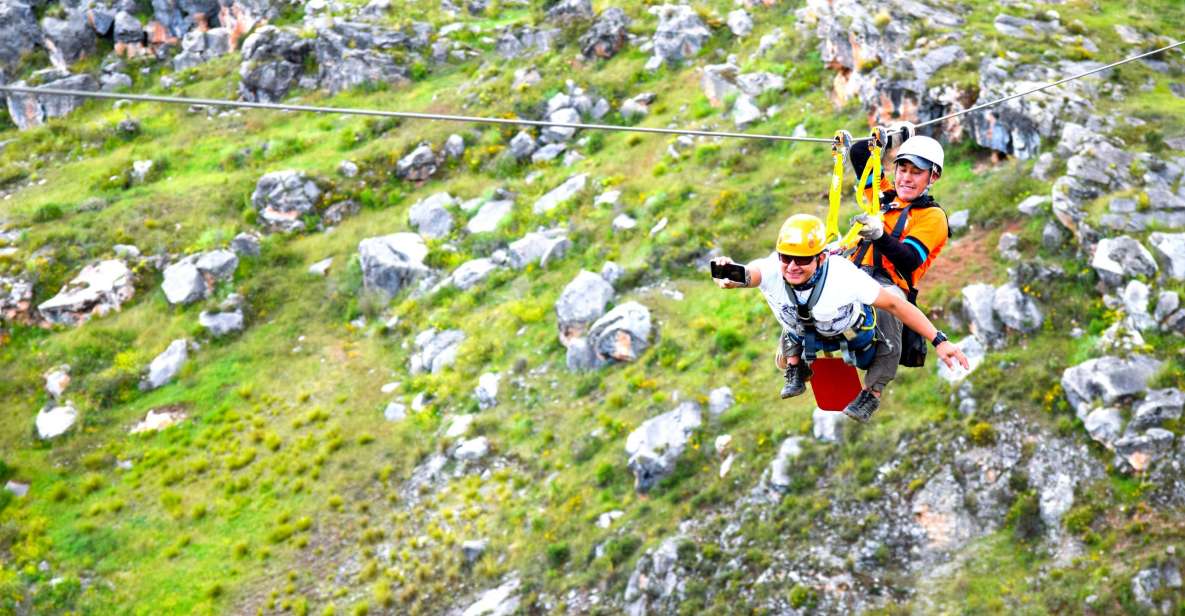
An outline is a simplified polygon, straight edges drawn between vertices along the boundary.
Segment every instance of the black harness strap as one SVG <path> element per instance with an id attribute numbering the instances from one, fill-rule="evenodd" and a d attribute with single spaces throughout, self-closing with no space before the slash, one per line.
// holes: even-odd
<path id="1" fill-rule="evenodd" d="M 810 295 L 805 303 L 799 301 L 797 293 L 792 286 L 783 279 L 783 283 L 788 296 L 794 303 L 796 307 L 796 317 L 804 332 L 803 349 L 803 358 L 808 364 L 814 361 L 817 355 L 817 334 L 813 317 L 811 311 L 818 301 L 828 274 L 828 262 L 824 259 L 818 279 L 812 288 Z"/>

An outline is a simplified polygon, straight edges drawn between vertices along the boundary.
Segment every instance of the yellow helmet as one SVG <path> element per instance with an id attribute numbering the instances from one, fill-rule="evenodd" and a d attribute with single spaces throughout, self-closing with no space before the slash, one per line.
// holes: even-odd
<path id="1" fill-rule="evenodd" d="M 813 256 L 821 253 L 824 249 L 826 238 L 826 228 L 824 222 L 818 217 L 807 214 L 796 214 L 786 220 L 779 231 L 776 247 L 778 253 L 790 256 Z"/>

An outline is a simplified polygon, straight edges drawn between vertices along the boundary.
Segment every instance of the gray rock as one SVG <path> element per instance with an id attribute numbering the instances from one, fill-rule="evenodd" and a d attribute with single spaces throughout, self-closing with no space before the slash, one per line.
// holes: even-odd
<path id="1" fill-rule="evenodd" d="M 625 616 L 645 616 L 649 614 L 669 614 L 674 613 L 686 583 L 680 575 L 679 558 L 679 546 L 689 539 L 676 535 L 665 540 L 655 550 L 646 552 L 639 558 L 635 568 L 629 578 L 623 598 Z"/>
<path id="2" fill-rule="evenodd" d="M 1180 306 L 1180 297 L 1175 291 L 1161 291 L 1158 295 L 1156 306 L 1154 310 L 1153 317 L 1158 323 L 1162 323 L 1173 313 L 1177 311 Z"/>
<path id="3" fill-rule="evenodd" d="M 221 337 L 231 333 L 242 331 L 244 327 L 244 316 L 241 310 L 226 312 L 212 312 L 202 311 L 199 315 L 199 325 L 205 329 L 214 337 Z"/>
<path id="4" fill-rule="evenodd" d="M 997 246 L 997 250 L 1000 256 L 1005 259 L 1011 261 L 1016 261 L 1020 259 L 1019 245 L 1020 241 L 1018 236 L 1014 233 L 1006 232 L 1000 235 Z"/>
<path id="5" fill-rule="evenodd" d="M 582 269 L 577 275 L 563 290 L 555 305 L 558 321 L 559 341 L 566 346 L 574 339 L 584 337 L 588 327 L 605 313 L 606 304 L 614 298 L 615 292 L 612 286 L 600 276 Z"/>
<path id="6" fill-rule="evenodd" d="M 232 280 L 238 264 L 238 256 L 231 250 L 217 249 L 197 254 L 191 257 L 198 270 L 216 280 Z"/>
<path id="7" fill-rule="evenodd" d="M 407 416 L 407 408 L 404 404 L 397 402 L 389 402 L 384 410 L 384 417 L 387 421 L 394 422 L 404 420 Z"/>
<path id="8" fill-rule="evenodd" d="M 1012 281 L 994 290 L 992 302 L 992 308 L 995 314 L 1004 325 L 1010 329 L 1025 333 L 1030 333 L 1040 328 L 1043 322 L 1043 315 L 1035 300 L 1030 296 L 1026 294 Z"/>
<path id="9" fill-rule="evenodd" d="M 1148 312 L 1151 290 L 1146 284 L 1138 280 L 1130 280 L 1122 290 L 1121 297 L 1129 322 L 1137 329 L 1146 330 L 1154 328 L 1157 324 L 1155 319 Z"/>
<path id="10" fill-rule="evenodd" d="M 466 228 L 469 233 L 482 233 L 495 231 L 500 223 L 512 212 L 515 203 L 510 200 L 496 200 L 484 203 L 473 218 L 467 224 Z"/>
<path id="11" fill-rule="evenodd" d="M 100 90 L 104 92 L 115 92 L 130 89 L 133 85 L 133 81 L 129 75 L 122 73 L 103 73 L 100 77 Z"/>
<path id="12" fill-rule="evenodd" d="M 464 155 L 465 149 L 465 143 L 462 136 L 455 134 L 451 134 L 446 140 L 443 149 L 444 153 L 451 159 L 459 159 Z"/>
<path id="13" fill-rule="evenodd" d="M 305 223 L 299 219 L 305 215 L 316 213 L 322 192 L 315 182 L 302 171 L 286 170 L 266 174 L 259 179 L 251 197 L 252 204 L 258 214 L 260 222 L 270 231 L 297 231 L 305 229 Z"/>
<path id="14" fill-rule="evenodd" d="M 330 26 L 317 29 L 317 36 L 312 41 L 312 49 L 318 71 L 315 77 L 318 86 L 333 93 L 368 84 L 404 84 L 410 82 L 410 72 L 386 51 L 392 47 L 410 48 L 411 40 L 404 33 L 384 29 L 374 25 L 335 20 Z"/>
<path id="15" fill-rule="evenodd" d="M 409 223 L 425 237 L 435 239 L 447 236 L 452 229 L 453 219 L 446 207 L 455 205 L 456 201 L 450 194 L 442 192 L 434 194 L 412 205 L 408 212 Z"/>
<path id="16" fill-rule="evenodd" d="M 952 232 L 961 231 L 965 230 L 968 227 L 970 211 L 968 210 L 959 210 L 950 215 L 948 219 L 948 226 Z"/>
<path id="17" fill-rule="evenodd" d="M 126 45 L 141 45 L 144 41 L 145 33 L 141 24 L 137 18 L 126 11 L 119 11 L 114 15 L 113 30 L 113 38 L 116 44 L 122 43 Z"/>
<path id="18" fill-rule="evenodd" d="M 96 38 L 94 30 L 87 24 L 86 15 L 83 11 L 68 11 L 65 20 L 47 17 L 42 20 L 41 26 L 45 36 L 43 43 L 49 51 L 52 61 L 56 66 L 63 67 L 71 64 L 94 53 L 96 48 Z"/>
<path id="19" fill-rule="evenodd" d="M 461 547 L 462 551 L 462 555 L 466 563 L 472 564 L 480 559 L 488 549 L 489 544 L 488 540 L 483 539 L 481 540 L 472 540 L 463 542 Z"/>
<path id="20" fill-rule="evenodd" d="M 63 365 L 49 371 L 44 375 L 45 383 L 45 391 L 55 400 L 59 399 L 63 394 L 71 381 L 69 365 Z"/>
<path id="21" fill-rule="evenodd" d="M 237 235 L 230 243 L 230 247 L 233 252 L 241 257 L 245 256 L 258 257 L 261 251 L 260 243 L 260 239 L 258 235 L 244 232 Z"/>
<path id="22" fill-rule="evenodd" d="M 712 105 L 719 108 L 724 107 L 727 99 L 738 91 L 736 81 L 739 74 L 738 66 L 731 64 L 706 65 L 702 70 L 700 84 L 704 94 Z"/>
<path id="23" fill-rule="evenodd" d="M 460 443 L 453 453 L 453 457 L 459 461 L 468 462 L 478 461 L 488 455 L 490 448 L 488 439 L 484 436 L 481 436 L 466 440 Z"/>
<path id="24" fill-rule="evenodd" d="M 532 162 L 536 163 L 550 161 L 560 156 L 568 147 L 561 143 L 552 143 L 539 148 L 531 157 Z"/>
<path id="25" fill-rule="evenodd" d="M 479 404 L 480 409 L 485 410 L 496 406 L 498 402 L 497 398 L 501 376 L 497 373 L 487 373 L 482 374 L 479 378 L 478 384 L 474 390 L 474 394 Z"/>
<path id="26" fill-rule="evenodd" d="M 119 308 L 135 294 L 133 274 L 122 260 L 105 260 L 84 267 L 76 277 L 62 287 L 58 294 L 36 307 L 48 322 L 65 325 L 79 325 L 93 316 L 101 316 Z"/>
<path id="27" fill-rule="evenodd" d="M 531 134 L 525 131 L 520 131 L 509 141 L 509 151 L 511 155 L 520 160 L 529 157 L 538 147 L 536 140 Z"/>
<path id="28" fill-rule="evenodd" d="M 348 178 L 356 178 L 359 172 L 359 167 L 355 162 L 348 160 L 344 160 L 337 166 L 337 173 L 343 177 Z"/>
<path id="29" fill-rule="evenodd" d="M 625 274 L 624 269 L 619 265 L 612 261 L 607 261 L 603 264 L 600 275 L 603 279 L 611 285 L 615 285 L 620 278 Z"/>
<path id="30" fill-rule="evenodd" d="M 13 480 L 7 480 L 3 489 L 12 494 L 17 498 L 22 498 L 27 496 L 30 487 L 28 483 L 24 483 Z"/>
<path id="31" fill-rule="evenodd" d="M 843 422 L 847 419 L 843 413 L 831 411 L 825 411 L 816 407 L 812 414 L 812 433 L 815 439 L 822 442 L 833 443 L 841 442 L 843 437 Z"/>
<path id="32" fill-rule="evenodd" d="M 1148 241 L 1158 253 L 1165 267 L 1166 272 L 1175 280 L 1185 280 L 1185 233 L 1172 233 L 1154 232 L 1148 236 Z"/>
<path id="33" fill-rule="evenodd" d="M 751 18 L 747 12 L 742 9 L 737 9 L 729 13 L 727 17 L 727 24 L 733 35 L 739 38 L 743 38 L 749 35 L 753 29 L 753 23 Z"/>
<path id="34" fill-rule="evenodd" d="M 631 21 L 621 8 L 612 7 L 603 11 L 596 19 L 588 31 L 583 34 L 579 40 L 580 49 L 585 58 L 610 58 L 617 54 L 624 46 L 628 39 L 628 29 Z"/>
<path id="35" fill-rule="evenodd" d="M 777 454 L 771 463 L 768 482 L 771 488 L 780 493 L 785 494 L 793 484 L 793 479 L 790 473 L 790 465 L 792 461 L 801 455 L 804 438 L 799 436 L 792 436 L 784 440 L 780 446 Z"/>
<path id="36" fill-rule="evenodd" d="M 915 494 L 912 500 L 911 509 L 915 523 L 925 538 L 922 547 L 923 551 L 932 558 L 936 555 L 948 553 L 962 546 L 975 535 L 978 524 L 965 508 L 966 495 L 962 487 L 953 474 L 950 466 L 943 466 L 941 471 L 929 479 L 924 487 Z"/>
<path id="37" fill-rule="evenodd" d="M 998 347 L 1003 341 L 1003 333 L 994 313 L 995 289 L 991 284 L 977 283 L 963 288 L 961 292 L 964 316 L 968 322 L 969 331 L 988 347 Z"/>
<path id="38" fill-rule="evenodd" d="M 636 302 L 628 302 L 618 306 L 598 319 L 590 328 L 588 336 L 589 343 L 599 360 L 606 361 L 610 359 L 621 362 L 633 362 L 648 348 L 651 329 L 650 311 L 644 306 Z"/>
<path id="39" fill-rule="evenodd" d="M 422 238 L 416 234 L 406 232 L 364 239 L 360 242 L 358 250 L 360 263 L 363 275 L 363 286 L 367 291 L 381 294 L 389 299 L 399 293 L 403 287 L 428 274 L 430 270 L 423 262 L 428 250 Z"/>
<path id="40" fill-rule="evenodd" d="M 559 23 L 564 25 L 579 21 L 591 20 L 593 17 L 593 10 L 591 0 L 560 0 L 549 8 L 546 14 L 548 20 Z"/>
<path id="41" fill-rule="evenodd" d="M 636 220 L 625 214 L 619 214 L 612 222 L 612 227 L 614 231 L 625 231 L 633 229 L 637 226 Z"/>
<path id="42" fill-rule="evenodd" d="M 1080 420 L 1084 419 L 1091 410 L 1095 399 L 1107 405 L 1114 404 L 1125 398 L 1145 393 L 1148 388 L 1148 381 L 1163 367 L 1160 360 L 1138 354 L 1126 359 L 1108 356 L 1089 360 L 1065 370 L 1060 381 L 1068 401 Z"/>
<path id="43" fill-rule="evenodd" d="M 581 173 L 570 177 L 558 186 L 538 199 L 533 206 L 534 214 L 540 214 L 548 212 L 560 205 L 574 198 L 584 190 L 587 184 L 588 174 Z"/>
<path id="44" fill-rule="evenodd" d="M 726 386 L 722 386 L 711 391 L 709 395 L 709 412 L 711 416 L 718 417 L 733 407 L 735 403 L 735 398 L 730 388 Z"/>
<path id="45" fill-rule="evenodd" d="M 471 604 L 462 612 L 460 616 L 511 616 L 518 612 L 520 604 L 518 593 L 520 583 L 517 578 L 513 578 L 493 589 L 484 592 L 475 602 Z"/>
<path id="46" fill-rule="evenodd" d="M 552 260 L 560 258 L 564 255 L 571 244 L 562 228 L 529 233 L 522 238 L 511 243 L 508 247 L 508 264 L 515 269 L 521 269 L 532 263 L 543 267 Z"/>
<path id="47" fill-rule="evenodd" d="M 440 162 L 428 144 L 422 143 L 410 153 L 398 161 L 396 165 L 396 177 L 413 182 L 424 182 L 436 173 Z"/>
<path id="48" fill-rule="evenodd" d="M 78 418 L 78 411 L 74 408 L 72 403 L 68 402 L 61 406 L 48 406 L 40 411 L 35 420 L 35 425 L 39 438 L 46 440 L 54 438 L 63 434 L 75 424 Z"/>
<path id="49" fill-rule="evenodd" d="M 749 96 L 756 98 L 768 92 L 777 92 L 783 90 L 785 86 L 785 79 L 779 76 L 768 72 L 756 72 L 737 75 L 736 84 L 740 91 Z"/>
<path id="50" fill-rule="evenodd" d="M 1182 578 L 1179 564 L 1175 558 L 1170 558 L 1159 564 L 1148 567 L 1140 571 L 1132 578 L 1131 585 L 1132 596 L 1138 605 L 1148 610 L 1158 611 L 1162 614 L 1170 614 L 1173 606 L 1173 599 L 1166 597 L 1157 602 L 1157 595 L 1162 591 L 1176 590 L 1182 588 Z"/>
<path id="51" fill-rule="evenodd" d="M 307 271 L 311 274 L 322 277 L 327 276 L 328 272 L 332 265 L 333 261 L 333 257 L 329 257 L 311 264 Z"/>
<path id="52" fill-rule="evenodd" d="M 304 71 L 305 60 L 314 46 L 309 40 L 300 38 L 292 32 L 267 25 L 258 29 L 244 41 L 241 52 L 243 60 L 240 69 L 239 95 L 243 100 L 257 102 L 280 102 L 298 82 Z"/>
<path id="53" fill-rule="evenodd" d="M 211 28 L 205 32 L 196 29 L 189 32 L 182 38 L 182 52 L 173 59 L 174 70 L 178 71 L 197 66 L 231 51 L 230 32 L 225 28 Z"/>
<path id="54" fill-rule="evenodd" d="M 416 350 L 412 355 L 410 369 L 413 375 L 425 372 L 436 374 L 455 363 L 459 346 L 466 338 L 464 332 L 457 330 L 438 331 L 434 329 L 430 329 L 418 334 L 414 342 Z"/>
<path id="55" fill-rule="evenodd" d="M 620 107 L 620 113 L 624 119 L 631 120 L 646 117 L 649 113 L 649 105 L 653 103 L 657 96 L 651 92 L 645 92 L 630 98 L 623 101 Z"/>
<path id="56" fill-rule="evenodd" d="M 493 272 L 498 269 L 498 265 L 488 258 L 480 258 L 468 261 L 460 266 L 451 274 L 450 279 L 451 283 L 458 288 L 463 290 L 467 290 L 481 283 Z"/>
<path id="57" fill-rule="evenodd" d="M 570 126 L 548 125 L 541 130 L 541 141 L 548 143 L 559 143 L 568 141 L 573 137 L 577 129 Z M 547 117 L 547 121 L 559 124 L 577 124 L 581 122 L 580 114 L 575 108 L 567 107 L 550 112 Z"/>
<path id="58" fill-rule="evenodd" d="M 1043 35 L 1058 33 L 1063 31 L 1058 21 L 1043 21 L 1023 18 L 1005 14 L 998 14 L 994 21 L 995 29 L 1003 35 L 1016 38 L 1038 38 Z"/>
<path id="59" fill-rule="evenodd" d="M 1158 269 L 1155 260 L 1150 252 L 1137 240 L 1129 236 L 1120 236 L 1115 238 L 1104 238 L 1097 244 L 1091 264 L 1105 284 L 1114 287 L 1120 286 L 1126 279 L 1138 276 L 1154 277 Z"/>
<path id="60" fill-rule="evenodd" d="M 653 48 L 654 56 L 647 66 L 655 69 L 664 62 L 675 63 L 697 56 L 712 34 L 692 7 L 684 5 L 661 5 L 649 8 L 650 13 L 657 16 L 659 23 L 653 38 Z"/>
<path id="61" fill-rule="evenodd" d="M 1185 393 L 1177 389 L 1168 388 L 1164 389 L 1149 390 L 1143 401 L 1134 406 L 1132 419 L 1127 428 L 1128 433 L 1154 427 L 1159 427 L 1166 421 L 1174 421 L 1180 419 L 1185 403 Z"/>
<path id="62" fill-rule="evenodd" d="M 20 68 L 21 60 L 33 52 L 36 47 L 42 44 L 43 33 L 38 25 L 36 16 L 31 5 L 14 0 L 6 0 L 0 3 L 0 71 L 15 71 Z"/>
<path id="63" fill-rule="evenodd" d="M 1150 428 L 1143 435 L 1129 434 L 1114 441 L 1113 446 L 1116 453 L 1136 472 L 1144 472 L 1155 462 L 1171 450 L 1174 442 L 1174 436 L 1172 432 L 1161 428 Z"/>
<path id="64" fill-rule="evenodd" d="M 673 410 L 645 421 L 627 437 L 625 449 L 628 456 L 628 467 L 636 477 L 635 487 L 638 492 L 645 493 L 673 471 L 692 434 L 702 426 L 701 410 L 695 403 L 685 402 Z"/>
<path id="65" fill-rule="evenodd" d="M 736 98 L 732 111 L 732 118 L 737 128 L 743 128 L 763 118 L 763 112 L 758 108 L 754 100 L 748 95 L 742 94 Z"/>
<path id="66" fill-rule="evenodd" d="M 1083 420 L 1085 428 L 1093 439 L 1110 449 L 1119 438 L 1122 432 L 1123 420 L 1119 409 L 1112 407 L 1102 407 L 1094 410 L 1087 414 Z"/>
<path id="67" fill-rule="evenodd" d="M 169 303 L 175 305 L 192 303 L 202 299 L 206 296 L 208 289 L 204 278 L 196 266 L 190 262 L 184 262 L 171 265 L 164 270 L 164 278 L 162 284 L 162 288 Z"/>
<path id="68" fill-rule="evenodd" d="M 141 390 L 147 391 L 159 388 L 171 381 L 182 368 L 188 359 L 188 342 L 183 339 L 173 340 L 164 351 L 152 360 L 140 385 Z"/>
<path id="69" fill-rule="evenodd" d="M 42 125 L 49 119 L 66 116 L 86 102 L 83 97 L 71 96 L 17 93 L 9 93 L 7 100 L 8 110 L 10 117 L 20 130 Z M 70 76 L 48 82 L 38 88 L 69 90 L 94 92 L 99 90 L 99 83 L 94 77 L 88 74 Z M 25 81 L 17 81 L 13 86 L 26 87 Z"/>
<path id="70" fill-rule="evenodd" d="M 1062 247 L 1066 241 L 1066 237 L 1061 225 L 1058 224 L 1053 221 L 1047 221 L 1042 230 L 1042 246 L 1047 250 L 1052 251 L 1056 251 Z"/>

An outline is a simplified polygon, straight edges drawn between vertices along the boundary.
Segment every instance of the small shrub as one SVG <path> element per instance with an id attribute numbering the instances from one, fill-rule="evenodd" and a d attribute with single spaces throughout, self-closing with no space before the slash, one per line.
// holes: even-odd
<path id="1" fill-rule="evenodd" d="M 619 566 L 632 556 L 642 545 L 642 540 L 636 536 L 630 535 L 626 535 L 621 537 L 615 537 L 609 540 L 605 547 L 605 554 L 614 566 Z"/>
<path id="2" fill-rule="evenodd" d="M 972 443 L 978 446 L 986 446 L 995 442 L 996 436 L 995 430 L 990 423 L 982 421 L 975 421 L 967 428 L 967 436 Z"/>
<path id="3" fill-rule="evenodd" d="M 565 542 L 561 542 L 548 545 L 546 551 L 549 564 L 554 568 L 559 568 L 566 564 L 570 558 L 571 553 L 569 545 Z"/>
<path id="4" fill-rule="evenodd" d="M 64 216 L 64 211 L 61 205 L 54 203 L 49 203 L 38 208 L 34 213 L 32 219 L 33 223 L 41 223 L 48 222 L 60 219 Z"/>

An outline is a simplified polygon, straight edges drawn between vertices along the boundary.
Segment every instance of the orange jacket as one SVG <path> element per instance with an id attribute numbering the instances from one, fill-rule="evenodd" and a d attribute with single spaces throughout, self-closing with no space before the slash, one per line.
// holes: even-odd
<path id="1" fill-rule="evenodd" d="M 892 281 L 908 293 L 911 286 L 915 287 L 945 246 L 949 237 L 949 229 L 945 211 L 927 195 L 915 200 L 898 241 L 919 258 L 920 262 L 908 275 L 908 279 L 900 273 L 894 263 L 873 244 L 866 249 L 867 241 L 862 241 L 851 259 L 858 265 L 878 267 L 886 272 Z M 892 184 L 887 178 L 881 177 L 880 186 L 886 198 L 882 203 L 882 210 L 885 238 L 877 241 L 895 241 L 888 237 L 894 230 L 907 203 L 896 197 Z M 866 189 L 866 197 L 872 199 L 871 186 Z M 873 263 L 878 256 L 880 263 Z"/>

